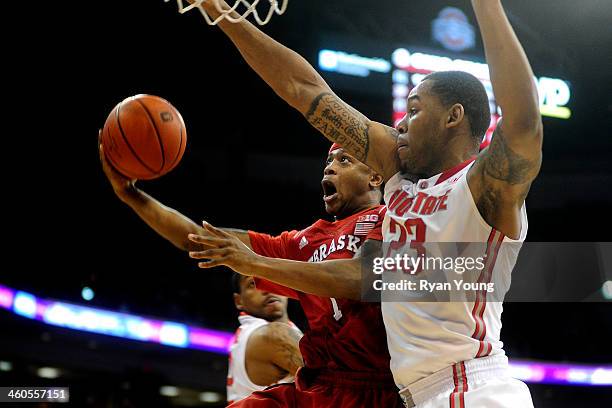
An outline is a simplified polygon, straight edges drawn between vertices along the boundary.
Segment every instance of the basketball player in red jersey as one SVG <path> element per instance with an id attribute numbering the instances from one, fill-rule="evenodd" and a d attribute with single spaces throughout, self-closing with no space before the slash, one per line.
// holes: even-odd
<path id="1" fill-rule="evenodd" d="M 292 381 L 297 370 L 303 363 L 299 347 L 299 341 L 302 335 L 299 329 L 289 321 L 287 313 L 287 298 L 256 288 L 253 278 L 235 274 L 232 279 L 233 298 L 236 307 L 240 312 L 238 319 L 240 324 L 230 350 L 227 384 L 227 401 L 237 401 L 246 397 L 255 391 L 260 391 L 273 384 Z M 135 187 L 134 181 L 128 179 L 113 169 L 104 156 L 103 149 L 100 144 L 100 158 L 104 172 L 119 199 L 130 206 L 144 221 L 162 236 L 184 251 L 196 248 L 185 239 L 188 232 L 197 231 L 199 227 L 186 217 L 179 213 L 166 207 Z"/>
<path id="2" fill-rule="evenodd" d="M 386 182 L 385 201 L 388 206 L 383 226 L 384 241 L 400 248 L 423 248 L 422 243 L 482 243 L 487 262 L 478 279 L 479 283 L 498 281 L 507 289 L 520 247 L 527 235 L 526 196 L 540 169 L 542 158 L 543 131 L 537 87 L 529 61 L 506 15 L 500 0 L 471 0 L 482 35 L 492 88 L 503 116 L 494 133 L 490 146 L 479 153 L 478 149 L 490 120 L 489 96 L 480 80 L 466 72 L 450 71 L 430 74 L 411 90 L 407 100 L 407 115 L 395 129 L 369 119 L 337 97 L 314 68 L 296 53 L 278 43 L 246 21 L 233 24 L 223 20 L 218 26 L 228 35 L 248 64 L 287 102 L 298 110 L 329 140 L 340 144 L 350 153 L 383 176 Z M 467 406 L 508 407 L 531 407 L 532 403 L 527 386 L 509 377 L 507 360 L 500 339 L 502 302 L 487 302 L 486 295 L 478 292 L 473 302 L 383 302 L 382 310 L 386 328 L 394 377 L 407 406 L 463 408 Z M 195 241 L 213 247 L 192 256 L 209 260 L 200 266 L 227 265 L 239 272 L 264 278 L 298 289 L 321 293 L 326 292 L 325 277 L 344 270 L 345 296 L 358 296 L 360 268 L 354 259 L 310 265 L 262 258 L 214 227 L 208 226 L 204 237 L 192 237 Z M 211 0 L 202 5 L 213 18 L 217 17 L 216 3 L 227 9 L 226 2 Z M 307 276 L 318 283 L 308 286 L 299 280 Z"/>
<path id="3" fill-rule="evenodd" d="M 241 407 L 352 407 L 375 408 L 400 407 L 401 403 L 389 369 L 389 356 L 379 304 L 332 298 L 325 293 L 315 296 L 275 284 L 265 280 L 256 279 L 257 288 L 263 291 L 299 299 L 308 320 L 309 329 L 299 343 L 305 366 L 297 372 L 296 384 L 282 384 L 252 395 L 234 404 Z M 384 216 L 384 207 L 380 205 L 382 177 L 347 153 L 335 144 L 329 152 L 322 182 L 326 212 L 337 217 L 336 221 L 319 220 L 307 228 L 285 232 L 275 237 L 255 232 L 224 228 L 217 230 L 233 237 L 249 250 L 267 256 L 314 262 L 330 259 L 344 259 L 354 257 L 361 247 L 365 250 L 381 241 L 381 222 Z M 166 207 L 135 187 L 134 183 L 121 177 L 105 160 L 101 148 L 101 161 L 117 195 L 127 204 L 152 228 L 179 248 L 193 252 L 202 250 L 203 246 L 187 239 L 189 234 L 203 234 L 207 231 L 179 213 Z M 337 290 L 343 286 L 343 274 L 331 276 L 326 285 L 329 293 L 343 294 Z"/>

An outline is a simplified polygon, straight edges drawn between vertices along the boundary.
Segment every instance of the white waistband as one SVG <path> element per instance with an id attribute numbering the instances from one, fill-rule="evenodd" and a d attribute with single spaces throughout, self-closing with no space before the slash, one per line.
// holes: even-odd
<path id="1" fill-rule="evenodd" d="M 406 387 L 400 391 L 401 397 L 411 399 L 415 405 L 419 405 L 432 398 L 440 394 L 445 393 L 451 394 L 455 389 L 462 386 L 462 382 L 467 381 L 468 389 L 470 385 L 487 379 L 504 377 L 508 377 L 508 358 L 504 355 L 500 355 L 474 359 L 455 364 L 438 371 Z M 463 380 L 463 372 L 465 372 L 465 380 Z"/>

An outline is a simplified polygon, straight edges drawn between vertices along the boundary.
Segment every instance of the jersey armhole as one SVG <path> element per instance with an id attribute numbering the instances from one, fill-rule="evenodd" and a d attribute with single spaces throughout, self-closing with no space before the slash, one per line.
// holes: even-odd
<path id="1" fill-rule="evenodd" d="M 467 180 L 467 171 L 461 178 L 459 183 L 463 184 L 462 189 L 466 193 L 464 193 L 466 201 L 469 203 L 471 209 L 475 214 L 481 225 L 488 230 L 497 229 L 487 223 L 482 216 L 476 205 Z M 518 243 L 523 242 L 526 238 L 528 227 L 526 211 L 526 203 L 523 201 L 520 211 L 521 230 L 518 239 L 514 239 L 505 235 L 503 241 L 511 243 Z"/>

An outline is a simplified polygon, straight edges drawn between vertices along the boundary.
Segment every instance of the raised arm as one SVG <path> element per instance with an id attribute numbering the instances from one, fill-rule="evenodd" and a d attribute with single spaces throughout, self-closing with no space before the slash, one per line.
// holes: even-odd
<path id="1" fill-rule="evenodd" d="M 501 108 L 503 117 L 493 136 L 491 145 L 480 154 L 468 177 L 470 189 L 480 212 L 488 223 L 508 236 L 516 238 L 521 234 L 520 209 L 530 188 L 531 183 L 537 175 L 541 166 L 543 133 L 539 105 L 539 99 L 533 73 L 526 55 L 513 30 L 502 7 L 501 0 L 471 0 L 477 18 L 483 40 L 495 98 Z"/>
<path id="2" fill-rule="evenodd" d="M 387 179 L 397 172 L 399 167 L 396 151 L 396 141 L 397 133 L 395 129 L 370 120 L 365 116 L 341 100 L 312 66 L 300 55 L 276 41 L 245 20 L 240 23 L 219 22 L 219 26 L 235 45 L 245 60 L 268 85 L 285 101 L 304 115 L 308 121 L 328 139 L 343 146 L 349 153 L 368 165 Z M 203 5 L 211 16 L 216 18 L 219 14 L 214 4 L 214 0 L 210 0 Z M 221 2 L 222 6 L 227 7 L 226 2 Z"/>
<path id="3" fill-rule="evenodd" d="M 250 379 L 258 385 L 269 385 L 272 379 L 274 383 L 288 374 L 295 376 L 298 369 L 304 365 L 302 357 L 299 349 L 300 333 L 285 323 L 279 322 L 272 322 L 261 327 L 254 331 L 248 341 L 246 353 L 246 363 L 247 373 Z M 271 372 L 270 367 L 277 368 Z"/>
<path id="4" fill-rule="evenodd" d="M 164 205 L 136 187 L 135 180 L 129 180 L 114 169 L 106 159 L 104 155 L 103 147 L 100 143 L 99 152 L 103 170 L 109 181 L 117 197 L 123 202 L 133 209 L 136 214 L 148 225 L 160 235 L 182 250 L 186 251 L 203 250 L 202 246 L 194 243 L 187 238 L 190 233 L 197 234 L 203 231 L 201 227 L 190 219 L 179 212 Z M 247 231 L 226 228 L 225 231 L 233 235 L 250 248 L 250 239 Z"/>

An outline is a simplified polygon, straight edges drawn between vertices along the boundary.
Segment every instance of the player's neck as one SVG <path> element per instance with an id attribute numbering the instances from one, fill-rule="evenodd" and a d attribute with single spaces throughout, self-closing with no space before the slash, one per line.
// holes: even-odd
<path id="1" fill-rule="evenodd" d="M 285 323 L 289 323 L 289 314 L 288 316 L 286 309 L 285 312 L 281 317 L 266 319 L 264 319 L 270 322 L 270 323 L 274 322 Z"/>
<path id="2" fill-rule="evenodd" d="M 366 200 L 362 203 L 356 203 L 356 205 L 347 208 L 334 215 L 334 220 L 340 220 L 370 209 L 377 207 L 381 203 L 374 198 Z"/>
<path id="3" fill-rule="evenodd" d="M 478 153 L 467 149 L 457 153 L 449 152 L 440 162 L 433 164 L 428 168 L 417 173 L 401 172 L 402 178 L 409 180 L 416 183 L 419 180 L 428 179 L 453 168 L 473 158 Z"/>
<path id="4" fill-rule="evenodd" d="M 287 314 L 286 313 L 281 317 L 276 319 L 268 320 L 271 322 L 289 323 L 289 319 Z"/>
<path id="5" fill-rule="evenodd" d="M 454 143 L 449 145 L 445 155 L 435 168 L 432 169 L 431 173 L 427 178 L 434 176 L 454 168 L 471 159 L 478 154 L 478 145 L 473 143 L 473 137 L 470 135 L 463 135 L 463 136 L 453 138 Z"/>

